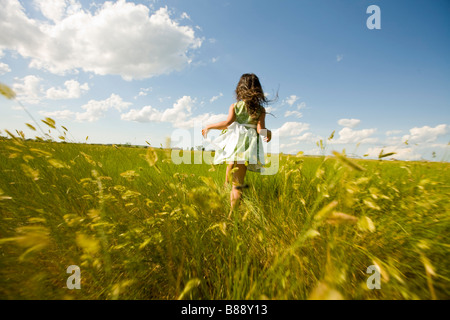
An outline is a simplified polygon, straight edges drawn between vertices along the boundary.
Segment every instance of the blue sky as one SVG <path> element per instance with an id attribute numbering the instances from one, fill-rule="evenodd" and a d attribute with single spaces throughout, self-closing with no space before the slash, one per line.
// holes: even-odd
<path id="1" fill-rule="evenodd" d="M 266 126 L 276 133 L 280 151 L 288 153 L 322 154 L 315 142 L 335 132 L 333 140 L 327 141 L 326 154 L 335 150 L 375 159 L 380 152 L 396 152 L 393 158 L 409 160 L 448 160 L 448 144 L 450 140 L 450 4 L 447 0 L 420 1 L 342 0 L 267 1 L 246 0 L 234 1 L 190 0 L 152 1 L 18 0 L 0 0 L 3 9 L 0 13 L 0 82 L 10 86 L 18 93 L 18 99 L 37 120 L 49 116 L 69 129 L 71 141 L 98 143 L 128 143 L 144 145 L 147 140 L 154 146 L 162 144 L 176 132 L 185 132 L 190 138 L 177 146 L 197 145 L 202 142 L 194 125 L 200 122 L 204 125 L 225 119 L 228 108 L 234 101 L 234 90 L 241 74 L 249 72 L 257 74 L 270 99 L 278 92 L 279 99 L 270 105 L 271 116 L 266 119 Z M 1 99 L 0 130 L 23 130 L 28 137 L 35 135 L 24 124 L 32 122 L 15 101 Z M 371 14 L 365 12 L 370 5 L 377 5 L 381 12 L 381 29 L 368 29 L 366 23 Z"/>

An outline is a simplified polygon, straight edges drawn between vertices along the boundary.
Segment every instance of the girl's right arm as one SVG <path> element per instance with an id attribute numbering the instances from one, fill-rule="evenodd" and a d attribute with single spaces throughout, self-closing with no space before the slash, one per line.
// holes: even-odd
<path id="1" fill-rule="evenodd" d="M 206 138 L 208 131 L 212 129 L 216 129 L 220 130 L 227 129 L 229 125 L 230 125 L 236 120 L 236 116 L 234 110 L 234 104 L 232 104 L 229 108 L 229 110 L 227 120 L 213 124 L 207 126 L 203 129 L 202 130 L 202 135 Z"/>
<path id="2" fill-rule="evenodd" d="M 258 121 L 257 128 L 257 132 L 259 135 L 261 130 L 266 130 L 267 132 L 267 136 L 264 137 L 264 141 L 266 142 L 270 142 L 272 135 L 271 131 L 265 128 L 265 118 L 266 112 L 264 107 L 262 107 L 262 112 Z"/>

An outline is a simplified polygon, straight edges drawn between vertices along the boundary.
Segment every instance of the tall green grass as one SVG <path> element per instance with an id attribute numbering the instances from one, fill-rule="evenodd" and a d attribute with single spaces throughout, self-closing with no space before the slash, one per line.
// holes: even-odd
<path id="1" fill-rule="evenodd" d="M 449 163 L 354 160 L 338 154 L 334 157 L 281 156 L 280 169 L 276 175 L 264 176 L 249 172 L 245 181 L 251 186 L 245 190 L 239 209 L 230 216 L 229 190 L 224 184 L 225 166 L 171 164 L 170 151 L 161 149 L 31 141 L 18 137 L 0 140 L 0 298 L 5 299 L 446 299 L 450 298 L 449 237 Z M 81 290 L 68 290 L 66 268 L 77 264 L 81 270 Z M 368 289 L 366 282 L 370 275 L 365 270 L 375 264 L 381 271 L 381 289 Z"/>

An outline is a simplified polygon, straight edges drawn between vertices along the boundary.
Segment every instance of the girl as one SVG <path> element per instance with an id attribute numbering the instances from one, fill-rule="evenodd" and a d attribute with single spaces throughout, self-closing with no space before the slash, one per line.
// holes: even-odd
<path id="1" fill-rule="evenodd" d="M 271 140 L 271 131 L 265 128 L 265 119 L 266 113 L 265 109 L 262 105 L 269 102 L 266 98 L 259 80 L 255 74 L 243 74 L 240 79 L 235 91 L 237 102 L 230 106 L 227 120 L 206 126 L 202 131 L 202 135 L 206 138 L 209 130 L 213 129 L 224 130 L 222 134 L 212 142 L 216 150 L 214 160 L 214 164 L 219 164 L 225 161 L 228 163 L 226 174 L 226 179 L 225 186 L 229 181 L 229 174 L 232 172 L 232 189 L 230 195 L 231 209 L 235 207 L 241 197 L 245 177 L 247 170 L 258 172 L 263 171 L 264 159 L 264 152 L 260 135 L 264 137 L 265 143 Z M 237 169 L 232 171 L 233 168 Z"/>

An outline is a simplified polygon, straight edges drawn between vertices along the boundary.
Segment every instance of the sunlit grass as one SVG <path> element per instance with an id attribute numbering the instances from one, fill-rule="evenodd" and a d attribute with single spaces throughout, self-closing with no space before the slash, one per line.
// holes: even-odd
<path id="1" fill-rule="evenodd" d="M 229 217 L 229 190 L 224 186 L 225 166 L 171 164 L 169 150 L 162 149 L 31 141 L 10 133 L 9 138 L 0 140 L 0 232 L 1 264 L 0 297 L 4 299 L 325 299 L 446 299 L 450 297 L 448 184 L 449 163 L 354 160 L 337 153 L 335 157 L 281 156 L 280 170 L 276 175 L 264 177 L 250 172 L 246 178 L 249 185 L 238 212 Z M 72 264 L 81 268 L 81 290 L 66 289 L 67 269 Z M 381 269 L 381 289 L 368 290 L 366 283 L 369 275 L 365 272 L 371 264 Z"/>
<path id="2" fill-rule="evenodd" d="M 280 166 L 277 175 L 261 175 L 249 172 L 245 181 L 251 186 L 246 190 L 239 209 L 230 215 L 229 190 L 224 184 L 226 167 L 205 164 L 172 164 L 170 149 L 140 148 L 69 143 L 70 130 L 49 118 L 40 121 L 51 129 L 46 133 L 30 115 L 35 125 L 25 124 L 32 132 L 38 128 L 42 135 L 27 139 L 22 131 L 6 132 L 7 137 L 0 137 L 0 299 L 446 299 L 450 297 L 449 163 L 388 161 L 381 160 L 392 154 L 380 152 L 378 161 L 349 159 L 344 153 L 333 152 L 334 157 L 312 157 L 280 155 Z M 67 268 L 74 265 L 81 269 L 81 289 L 66 288 Z M 369 289 L 367 283 L 370 265 L 380 271 L 381 289 Z M 6 85 L 0 84 L 0 94 L 14 100 L 16 94 Z M 192 163 L 202 152 L 190 152 Z M 317 144 L 323 152 L 327 143 L 321 140 Z"/>

